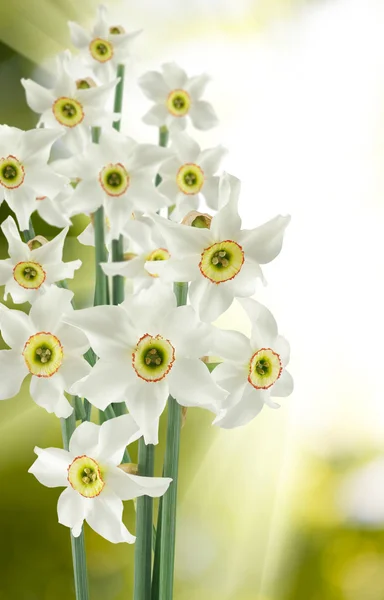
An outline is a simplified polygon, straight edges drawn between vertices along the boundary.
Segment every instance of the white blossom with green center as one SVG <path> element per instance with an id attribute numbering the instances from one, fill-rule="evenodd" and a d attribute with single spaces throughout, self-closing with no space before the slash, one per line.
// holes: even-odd
<path id="1" fill-rule="evenodd" d="M 170 154 L 169 150 L 150 144 L 139 144 L 119 132 L 112 130 L 108 132 L 102 132 L 99 143 L 89 143 L 82 154 L 66 159 L 56 161 L 53 165 L 58 172 L 78 181 L 75 191 L 65 204 L 70 216 L 85 213 L 90 215 L 103 205 L 110 225 L 110 239 L 118 239 L 131 215 L 135 211 L 152 213 L 168 205 L 169 201 L 156 190 L 154 183 L 159 166 Z"/>
<path id="2" fill-rule="evenodd" d="M 261 411 L 265 404 L 274 409 L 280 406 L 271 398 L 278 397 L 285 397 L 291 394 L 293 390 L 293 381 L 291 375 L 286 369 L 289 359 L 290 350 L 289 345 L 285 338 L 279 335 L 276 322 L 270 311 L 266 307 L 252 299 L 242 299 L 240 301 L 250 321 L 252 326 L 250 339 L 238 332 L 226 330 L 218 331 L 215 341 L 215 353 L 225 361 L 214 369 L 213 377 L 217 384 L 228 392 L 224 408 L 219 413 L 214 423 L 223 428 L 232 428 L 247 424 Z"/>
<path id="3" fill-rule="evenodd" d="M 166 196 L 174 207 L 170 217 L 174 221 L 181 221 L 186 214 L 192 210 L 197 210 L 203 199 L 211 209 L 218 210 L 218 198 L 219 176 L 216 174 L 219 170 L 221 162 L 227 151 L 222 146 L 201 150 L 200 146 L 188 135 L 183 132 L 173 134 L 170 149 L 174 155 L 163 163 L 159 170 L 162 180 L 158 188 L 160 192 Z"/>
<path id="4" fill-rule="evenodd" d="M 25 89 L 27 102 L 31 109 L 40 115 L 39 124 L 47 128 L 61 129 L 64 142 L 72 153 L 76 153 L 84 149 L 90 137 L 89 127 L 109 127 L 114 114 L 106 109 L 107 103 L 112 96 L 118 82 L 116 78 L 103 85 L 78 88 L 75 78 L 70 72 L 71 64 L 71 55 L 68 51 L 58 55 L 56 62 L 56 80 L 52 89 L 48 89 L 29 79 L 22 79 L 21 82 Z"/>
<path id="5" fill-rule="evenodd" d="M 17 227 L 11 216 L 2 223 L 1 228 L 8 243 L 8 250 L 9 258 L 0 261 L 0 285 L 5 285 L 4 298 L 8 298 L 8 293 L 15 303 L 33 302 L 52 285 L 57 282 L 74 277 L 75 270 L 79 269 L 82 263 L 79 259 L 66 263 L 62 261 L 64 244 L 68 231 L 68 227 L 62 230 L 53 240 L 33 249 L 21 240 Z"/>
<path id="6" fill-rule="evenodd" d="M 147 263 L 146 267 L 151 273 L 156 273 L 166 282 L 191 282 L 189 289 L 189 298 L 192 305 L 198 312 L 200 318 L 205 321 L 212 322 L 228 309 L 235 297 L 239 298 L 252 296 L 255 292 L 257 278 L 264 280 L 260 265 L 272 261 L 279 253 L 281 249 L 285 230 L 291 217 L 279 215 L 265 224 L 253 229 L 247 230 L 242 229 L 237 206 L 240 189 L 240 180 L 225 173 L 220 180 L 219 199 L 219 210 L 212 220 L 209 229 L 196 228 L 174 223 L 157 215 L 152 216 L 166 242 L 166 247 L 170 253 L 170 259 L 156 265 Z"/>
<path id="7" fill-rule="evenodd" d="M 3 339 L 10 349 L 0 351 L 0 372 L 8 375 L 0 379 L 0 400 L 10 399 L 18 393 L 25 377 L 31 373 L 30 388 L 30 395 L 37 404 L 58 417 L 66 418 L 74 411 L 65 396 L 75 382 L 87 376 L 92 369 L 82 356 L 90 348 L 84 333 L 62 321 L 65 315 L 74 312 L 71 303 L 73 292 L 52 285 L 45 293 L 39 296 L 32 306 L 28 317 L 24 312 L 9 309 L 0 304 L 0 327 Z"/>
<path id="8" fill-rule="evenodd" d="M 161 72 L 151 71 L 144 74 L 139 80 L 139 84 L 144 94 L 156 104 L 142 117 L 145 123 L 159 127 L 166 126 L 170 132 L 183 131 L 186 127 L 188 118 L 190 118 L 194 127 L 200 130 L 207 130 L 217 125 L 218 119 L 211 104 L 201 99 L 209 79 L 205 74 L 192 77 L 188 77 L 184 70 L 173 62 L 162 64 Z"/>
<path id="9" fill-rule="evenodd" d="M 90 422 L 81 423 L 73 433 L 69 443 L 69 451 L 56 448 L 43 449 L 35 447 L 37 458 L 29 470 L 39 482 L 48 487 L 65 487 L 58 500 L 58 519 L 61 524 L 71 528 L 72 533 L 76 538 L 81 534 L 84 519 L 91 528 L 103 537 L 113 543 L 125 542 L 132 543 L 136 540 L 122 522 L 123 502 L 145 495 L 152 497 L 160 497 L 165 493 L 172 479 L 159 477 L 146 477 L 129 474 L 119 468 L 126 446 L 138 439 L 142 435 L 138 427 L 130 415 L 124 415 L 105 422 L 100 426 Z"/>
<path id="10" fill-rule="evenodd" d="M 28 229 L 30 216 L 36 209 L 36 198 L 42 196 L 54 196 L 63 190 L 68 180 L 64 177 L 55 173 L 51 167 L 47 164 L 52 144 L 62 135 L 58 129 L 54 130 L 37 129 L 26 131 L 0 124 L 0 203 L 4 199 L 16 215 L 21 230 Z"/>
<path id="11" fill-rule="evenodd" d="M 76 311 L 67 319 L 69 323 L 78 327 L 87 335 L 90 343 L 99 358 L 88 377 L 73 386 L 72 392 L 85 397 L 98 408 L 103 410 L 112 402 L 125 402 L 129 412 L 141 428 L 146 443 L 158 444 L 158 423 L 170 393 L 182 406 L 200 406 L 217 413 L 222 405 L 227 393 L 217 387 L 200 357 L 210 353 L 212 338 L 215 332 L 212 326 L 200 322 L 191 306 L 176 307 L 176 299 L 171 289 L 159 285 L 155 291 L 151 288 L 129 297 L 120 306 L 102 306 Z"/>
<path id="12" fill-rule="evenodd" d="M 141 29 L 130 33 L 126 33 L 121 25 L 108 22 L 106 7 L 99 5 L 97 19 L 95 24 L 91 31 L 85 29 L 75 22 L 69 22 L 71 40 L 74 46 L 80 50 L 79 54 L 85 65 L 91 68 L 99 80 L 105 82 L 111 81 L 115 77 L 118 64 L 124 64 L 131 55 L 131 48 L 133 40 L 141 33 Z"/>

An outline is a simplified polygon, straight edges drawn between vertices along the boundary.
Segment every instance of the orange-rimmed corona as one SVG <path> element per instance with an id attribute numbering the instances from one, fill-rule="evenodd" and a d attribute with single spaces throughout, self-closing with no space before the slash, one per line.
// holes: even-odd
<path id="1" fill-rule="evenodd" d="M 175 361 L 175 350 L 170 341 L 159 335 L 153 336 L 146 334 L 140 338 L 132 355 L 132 366 L 138 377 L 149 383 L 154 383 L 160 381 L 165 378 L 170 371 Z"/>
<path id="2" fill-rule="evenodd" d="M 11 190 L 19 187 L 23 184 L 25 177 L 25 173 L 24 168 L 20 161 L 13 155 L 10 155 L 6 157 L 0 158 L 0 184 L 4 187 Z"/>
<path id="3" fill-rule="evenodd" d="M 188 93 L 184 90 L 180 89 L 176 89 L 169 93 L 166 101 L 166 105 L 168 110 L 173 116 L 178 117 L 182 117 L 188 114 L 191 104 L 191 99 Z"/>
<path id="4" fill-rule="evenodd" d="M 20 262 L 16 264 L 13 270 L 13 276 L 16 283 L 25 289 L 37 290 L 42 286 L 46 279 L 46 273 L 43 268 L 40 264 L 32 261 L 27 261 L 23 262 Z"/>
<path id="5" fill-rule="evenodd" d="M 186 163 L 180 167 L 177 174 L 176 179 L 177 184 L 181 192 L 187 195 L 191 195 L 198 194 L 202 188 L 204 184 L 204 173 L 200 166 L 196 164 L 192 163 Z"/>
<path id="6" fill-rule="evenodd" d="M 111 42 L 105 39 L 101 38 L 95 38 L 90 42 L 89 46 L 89 50 L 92 57 L 97 61 L 101 63 L 107 62 L 113 58 L 114 51 L 113 46 Z"/>
<path id="7" fill-rule="evenodd" d="M 99 495 L 105 486 L 105 483 L 102 477 L 100 466 L 94 459 L 84 455 L 75 458 L 69 466 L 68 469 L 68 480 L 72 488 L 85 498 L 93 498 Z"/>
<path id="8" fill-rule="evenodd" d="M 54 375 L 59 369 L 62 363 L 64 354 L 62 346 L 59 339 L 54 335 L 48 332 L 38 332 L 30 337 L 25 344 L 22 354 L 28 369 L 31 374 L 42 378 L 48 378 Z"/>
<path id="9" fill-rule="evenodd" d="M 78 125 L 83 121 L 84 117 L 84 112 L 82 104 L 77 100 L 73 98 L 65 97 L 60 97 L 53 102 L 52 109 L 54 115 L 58 123 L 66 127 L 70 128 L 74 127 Z"/>
<path id="10" fill-rule="evenodd" d="M 249 367 L 248 382 L 256 389 L 268 389 L 276 383 L 280 376 L 282 371 L 282 364 L 279 354 L 275 352 L 270 348 L 263 348 L 254 353 L 249 363 Z"/>
<path id="11" fill-rule="evenodd" d="M 126 169 L 123 164 L 119 163 L 113 164 L 111 163 L 104 166 L 99 173 L 99 182 L 104 191 L 110 196 L 118 197 L 124 194 L 127 190 L 130 184 L 130 177 Z"/>
<path id="12" fill-rule="evenodd" d="M 168 250 L 163 248 L 158 248 L 154 250 L 147 256 L 147 261 L 162 261 L 167 260 L 170 258 L 170 254 Z M 155 278 L 159 277 L 159 275 L 150 273 L 148 274 Z"/>
<path id="13" fill-rule="evenodd" d="M 201 255 L 201 259 L 199 264 L 199 268 L 203 276 L 210 280 L 213 283 L 217 284 L 224 283 L 233 279 L 239 274 L 244 262 L 244 253 L 242 248 L 237 242 L 230 240 L 226 240 L 214 244 L 204 250 Z"/>

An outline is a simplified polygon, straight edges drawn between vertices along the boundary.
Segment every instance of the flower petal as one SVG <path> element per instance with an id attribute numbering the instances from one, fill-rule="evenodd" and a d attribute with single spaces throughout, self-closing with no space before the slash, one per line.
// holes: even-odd
<path id="1" fill-rule="evenodd" d="M 60 324 L 65 313 L 72 312 L 72 307 L 71 302 L 73 298 L 73 292 L 67 289 L 59 288 L 55 286 L 51 286 L 46 293 L 42 295 L 36 300 L 31 308 L 29 316 L 33 323 L 39 331 L 44 331 L 53 333 Z"/>
<path id="2" fill-rule="evenodd" d="M 240 180 L 226 173 L 220 178 L 219 189 L 219 200 L 221 207 L 215 216 L 212 218 L 210 230 L 217 241 L 221 241 L 227 239 L 235 241 L 239 239 L 241 224 L 241 219 L 238 212 L 238 199 L 241 185 Z M 226 203 L 223 199 L 227 199 Z"/>
<path id="3" fill-rule="evenodd" d="M 63 135 L 63 131 L 60 129 L 48 129 L 41 128 L 37 129 L 34 129 L 24 132 L 21 139 L 20 152 L 20 158 L 25 165 L 29 167 L 39 165 L 45 165 L 48 161 L 53 143 Z"/>
<path id="4" fill-rule="evenodd" d="M 167 120 L 168 112 L 166 106 L 163 104 L 156 104 L 143 116 L 142 121 L 149 125 L 155 125 L 159 127 L 163 126 Z"/>
<path id="5" fill-rule="evenodd" d="M 123 503 L 112 491 L 103 491 L 103 493 L 92 499 L 89 512 L 86 519 L 91 528 L 104 538 L 113 543 L 125 542 L 130 543 L 134 543 L 136 537 L 129 533 L 122 521 Z"/>
<path id="6" fill-rule="evenodd" d="M 126 446 L 127 446 L 141 437 L 141 433 L 138 426 L 131 415 L 126 414 L 104 422 L 100 427 L 99 442 L 96 457 L 103 461 L 113 465 L 117 465 L 121 462 Z"/>
<path id="7" fill-rule="evenodd" d="M 104 196 L 102 188 L 96 178 L 86 179 L 78 184 L 74 192 L 68 200 L 66 204 L 70 216 L 72 216 L 83 213 L 88 214 L 95 212 L 103 203 Z"/>
<path id="8" fill-rule="evenodd" d="M 155 215 L 151 216 L 158 227 L 166 242 L 168 249 L 173 256 L 181 255 L 184 259 L 184 255 L 193 254 L 197 254 L 200 256 L 202 251 L 211 245 L 213 237 L 211 231 L 207 229 L 200 229 L 174 223 L 166 219 Z"/>
<path id="9" fill-rule="evenodd" d="M 28 471 L 28 472 L 33 474 L 40 483 L 45 486 L 50 488 L 64 486 L 65 488 L 68 484 L 67 476 L 68 474 L 68 467 L 72 460 L 69 452 L 63 449 L 53 448 L 42 449 L 36 446 L 34 450 L 37 455 L 37 458 Z"/>
<path id="10" fill-rule="evenodd" d="M 8 244 L 8 251 L 9 255 L 13 260 L 15 265 L 18 261 L 19 262 L 28 260 L 30 256 L 30 251 L 27 244 L 24 243 L 21 239 L 15 222 L 11 216 L 10 216 L 1 224 L 1 228 L 7 240 Z"/>
<path id="11" fill-rule="evenodd" d="M 71 388 L 71 393 L 87 398 L 92 404 L 103 411 L 111 403 L 124 401 L 130 382 L 130 375 L 131 367 L 129 363 L 129 356 L 127 353 L 127 361 L 114 359 L 113 361 L 107 361 L 103 359 L 98 360 L 88 376 L 74 384 Z"/>
<path id="12" fill-rule="evenodd" d="M 231 306 L 234 298 L 233 286 L 231 285 L 231 281 L 218 284 L 214 284 L 202 277 L 200 280 L 192 281 L 189 288 L 189 294 L 190 302 L 197 312 L 201 320 L 207 322 L 213 322 Z"/>
<path id="13" fill-rule="evenodd" d="M 14 350 L 18 350 L 20 355 L 27 340 L 33 332 L 33 327 L 28 316 L 24 312 L 17 310 L 9 309 L 3 305 L 0 305 L 0 328 L 3 339 L 8 346 Z"/>
<path id="14" fill-rule="evenodd" d="M 187 82 L 187 76 L 184 70 L 180 67 L 174 62 L 168 62 L 161 65 L 164 80 L 166 84 L 170 90 L 180 89 L 184 89 Z"/>
<path id="15" fill-rule="evenodd" d="M 85 29 L 75 22 L 69 21 L 68 25 L 70 32 L 70 36 L 72 44 L 76 47 L 80 49 L 88 47 L 91 41 L 92 37 Z"/>
<path id="16" fill-rule="evenodd" d="M 70 487 L 63 491 L 59 498 L 57 507 L 59 523 L 71 528 L 72 536 L 77 537 L 81 534 L 83 522 L 86 517 L 89 510 L 91 508 L 88 499 L 83 498 L 81 495 Z"/>
<path id="17" fill-rule="evenodd" d="M 200 99 L 204 92 L 207 84 L 211 79 L 208 74 L 205 73 L 200 75 L 191 77 L 186 84 L 185 89 L 190 95 L 193 100 L 195 101 Z"/>
<path id="18" fill-rule="evenodd" d="M 81 357 L 67 356 L 64 354 L 63 362 L 60 368 L 60 374 L 63 380 L 64 386 L 65 391 L 69 393 L 70 390 L 75 383 L 89 375 L 92 369 L 86 360 Z"/>
<path id="19" fill-rule="evenodd" d="M 243 334 L 237 331 L 220 329 L 216 327 L 213 328 L 212 343 L 213 348 L 212 353 L 224 359 L 232 361 L 242 365 L 246 363 L 252 357 L 252 350 L 250 340 Z"/>
<path id="20" fill-rule="evenodd" d="M 204 197 L 209 208 L 213 210 L 218 210 L 219 206 L 219 191 L 220 177 L 216 176 L 212 176 L 214 177 L 209 177 L 205 180 L 202 188 L 201 193 Z"/>
<path id="21" fill-rule="evenodd" d="M 51 107 L 54 99 L 53 96 L 52 91 L 38 84 L 34 81 L 30 79 L 23 79 L 22 77 L 21 82 L 26 92 L 26 99 L 28 104 L 33 111 L 37 113 L 42 113 L 46 110 Z"/>
<path id="22" fill-rule="evenodd" d="M 282 336 L 278 335 L 276 339 L 274 340 L 273 345 L 273 350 L 278 353 L 283 366 L 285 366 L 288 364 L 290 357 L 290 346 L 288 341 Z"/>
<path id="23" fill-rule="evenodd" d="M 272 314 L 265 306 L 255 300 L 248 298 L 243 298 L 238 300 L 250 319 L 252 325 L 251 342 L 252 348 L 257 349 L 264 347 L 271 347 L 273 350 L 273 345 L 278 333 L 277 323 Z"/>
<path id="24" fill-rule="evenodd" d="M 201 322 L 192 306 L 181 306 L 169 312 L 161 325 L 161 334 L 172 342 L 175 348 L 177 357 L 199 358 L 204 355 L 208 354 L 211 350 L 213 343 L 214 328 L 206 323 Z"/>
<path id="25" fill-rule="evenodd" d="M 117 496 L 122 500 L 129 500 L 146 495 L 153 498 L 162 496 L 167 490 L 172 480 L 171 478 L 137 476 L 126 473 L 118 468 L 108 470 L 106 477 L 107 484 L 111 487 Z"/>
<path id="26" fill-rule="evenodd" d="M 239 243 L 244 247 L 245 252 L 260 264 L 265 264 L 271 262 L 280 252 L 282 247 L 285 230 L 290 221 L 290 217 L 279 215 L 266 223 L 252 230 L 243 230 L 239 239 Z"/>
<path id="27" fill-rule="evenodd" d="M 195 128 L 203 131 L 208 130 L 218 125 L 218 119 L 216 114 L 211 104 L 205 101 L 199 100 L 199 101 L 192 103 L 189 113 L 193 124 Z"/>
<path id="28" fill-rule="evenodd" d="M 168 95 L 169 91 L 167 86 L 161 73 L 154 71 L 149 71 L 143 75 L 139 78 L 138 83 L 141 89 L 146 96 L 146 97 L 155 102 L 159 102 L 165 101 Z"/>
<path id="29" fill-rule="evenodd" d="M 35 191 L 27 186 L 23 185 L 18 188 L 13 190 L 6 190 L 5 199 L 9 207 L 13 210 L 16 215 L 20 230 L 21 231 L 29 230 L 29 220 L 32 213 L 34 212 L 36 203 L 35 198 Z"/>
<path id="30" fill-rule="evenodd" d="M 137 377 L 135 383 L 131 385 L 129 397 L 127 399 L 126 404 L 132 416 L 140 428 L 146 444 L 158 444 L 158 427 L 159 419 L 166 405 L 168 394 L 168 385 L 166 380 L 152 383 L 144 382 Z"/>
<path id="31" fill-rule="evenodd" d="M 14 397 L 20 390 L 22 382 L 28 373 L 28 370 L 20 353 L 10 350 L 0 350 L 0 369 L 1 373 L 6 373 L 7 375 L 0 378 L 0 400 L 6 400 Z"/>
<path id="32" fill-rule="evenodd" d="M 61 263 L 63 254 L 64 243 L 69 229 L 69 227 L 65 227 L 57 236 L 47 243 L 34 250 L 32 250 L 31 255 L 33 259 L 42 264 L 47 263 Z"/>
<path id="33" fill-rule="evenodd" d="M 72 457 L 76 457 L 86 455 L 92 458 L 96 457 L 99 442 L 100 426 L 88 421 L 85 421 L 79 425 L 72 434 L 69 444 L 69 451 Z"/>
<path id="34" fill-rule="evenodd" d="M 221 428 L 229 429 L 245 425 L 260 413 L 264 405 L 263 394 L 248 384 L 241 399 L 235 406 L 225 411 L 214 420 L 213 424 L 217 425 Z"/>
<path id="35" fill-rule="evenodd" d="M 180 133 L 175 133 L 172 137 L 172 143 L 171 150 L 176 151 L 177 154 L 182 163 L 196 163 L 201 152 L 199 144 L 191 137 L 187 133 L 183 132 L 178 132 Z M 200 160 L 197 164 L 200 166 Z"/>
<path id="36" fill-rule="evenodd" d="M 284 369 L 281 374 L 280 378 L 276 382 L 271 389 L 271 395 L 279 397 L 286 397 L 290 395 L 293 391 L 294 387 L 293 379 L 290 373 Z"/>
<path id="37" fill-rule="evenodd" d="M 231 362 L 223 362 L 216 367 L 212 373 L 213 380 L 221 387 L 227 391 L 228 395 L 222 407 L 226 409 L 234 406 L 240 401 L 244 394 L 245 389 L 248 384 L 247 376 L 248 374 L 244 366 L 240 367 L 236 364 L 232 364 Z"/>
<path id="38" fill-rule="evenodd" d="M 208 409 L 216 413 L 222 408 L 228 393 L 216 384 L 204 363 L 198 359 L 178 358 L 168 376 L 170 393 L 176 399 L 179 404 L 189 407 L 199 407 Z"/>
<path id="39" fill-rule="evenodd" d="M 198 266 L 198 261 L 194 255 L 179 260 L 171 258 L 165 261 L 147 261 L 144 266 L 147 272 L 153 275 L 157 275 L 165 282 L 187 282 L 192 281 L 198 278 L 200 274 Z"/>
<path id="40" fill-rule="evenodd" d="M 228 150 L 222 146 L 218 146 L 213 148 L 207 149 L 202 151 L 198 159 L 198 163 L 204 172 L 205 177 L 210 177 L 214 175 L 218 170 L 223 159 L 227 154 Z"/>
<path id="41" fill-rule="evenodd" d="M 67 418 L 72 414 L 73 408 L 65 397 L 63 387 L 63 382 L 58 373 L 48 378 L 42 378 L 35 376 L 32 377 L 30 387 L 30 394 L 35 403 L 41 407 L 46 409 L 48 413 L 54 413 L 59 418 Z"/>

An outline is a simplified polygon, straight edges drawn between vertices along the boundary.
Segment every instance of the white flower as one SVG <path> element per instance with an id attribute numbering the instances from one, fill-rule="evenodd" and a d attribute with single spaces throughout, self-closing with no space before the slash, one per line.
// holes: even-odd
<path id="1" fill-rule="evenodd" d="M 34 302 L 28 316 L 20 311 L 8 309 L 0 304 L 0 327 L 3 338 L 10 350 L 0 350 L 0 372 L 7 375 L 0 378 L 0 400 L 11 398 L 18 393 L 22 382 L 27 375 L 31 374 L 30 394 L 35 402 L 49 412 L 54 412 L 57 417 L 68 417 L 73 411 L 63 392 L 68 392 L 74 383 L 88 374 L 91 368 L 83 357 L 90 345 L 82 332 L 63 322 L 63 314 L 72 312 L 71 301 L 74 294 L 68 290 L 52 286 Z"/>
<path id="2" fill-rule="evenodd" d="M 290 216 L 278 216 L 257 228 L 249 230 L 242 230 L 237 205 L 240 188 L 240 180 L 226 174 L 221 179 L 219 192 L 220 196 L 219 203 L 222 207 L 212 219 L 210 229 L 200 229 L 174 223 L 155 215 L 153 217 L 166 241 L 167 247 L 171 255 L 170 259 L 155 266 L 147 262 L 146 269 L 150 272 L 156 272 L 167 281 L 192 282 L 189 289 L 190 301 L 198 312 L 201 319 L 211 322 L 228 309 L 235 297 L 248 297 L 254 294 L 257 277 L 264 279 L 260 266 L 273 260 L 281 250 L 285 228 L 289 224 Z"/>
<path id="3" fill-rule="evenodd" d="M 146 443 L 158 444 L 158 423 L 170 393 L 182 406 L 200 406 L 217 413 L 227 393 L 215 385 L 207 368 L 198 357 L 209 354 L 213 327 L 199 322 L 191 306 L 176 307 L 175 296 L 171 290 L 159 286 L 155 293 L 151 288 L 128 298 L 120 306 L 102 306 L 76 311 L 67 317 L 68 322 L 82 329 L 86 334 L 94 351 L 100 357 L 89 376 L 73 386 L 72 392 L 83 396 L 102 411 L 111 402 L 125 402 L 130 412 L 142 431 Z"/>
<path id="4" fill-rule="evenodd" d="M 67 200 L 73 193 L 73 187 L 69 184 L 60 192 L 52 197 L 44 196 L 37 197 L 36 202 L 35 209 L 44 220 L 52 226 L 60 228 L 68 226 L 71 226 L 71 221 L 67 213 L 66 204 Z"/>
<path id="5" fill-rule="evenodd" d="M 149 273 L 146 267 L 146 262 L 151 261 L 156 262 L 169 259 L 170 255 L 166 248 L 164 239 L 160 234 L 159 230 L 151 219 L 147 217 L 141 217 L 128 220 L 122 232 L 129 256 L 129 259 L 122 262 L 116 262 L 102 263 L 101 265 L 105 273 L 110 276 L 121 275 L 132 281 L 133 291 L 137 292 L 142 289 L 164 284 L 156 273 Z"/>
<path id="6" fill-rule="evenodd" d="M 121 461 L 126 446 L 140 437 L 141 433 L 130 415 L 124 415 L 105 422 L 100 426 L 90 422 L 84 422 L 73 432 L 69 445 L 69 451 L 56 448 L 41 449 L 36 446 L 35 451 L 38 457 L 29 470 L 46 487 L 65 487 L 58 500 L 58 515 L 59 523 L 71 528 L 72 534 L 76 537 L 80 536 L 84 520 L 100 535 L 113 543 L 125 542 L 132 543 L 136 540 L 122 522 L 123 505 L 122 500 L 128 500 L 145 495 L 153 497 L 163 496 L 172 480 L 168 478 L 146 477 L 128 474 L 118 467 Z"/>
<path id="7" fill-rule="evenodd" d="M 140 144 L 116 131 L 102 133 L 99 144 L 89 144 L 82 154 L 72 158 L 55 161 L 52 166 L 59 172 L 80 180 L 73 194 L 66 203 L 66 207 L 71 216 L 82 213 L 91 214 L 104 204 L 105 212 L 111 228 L 111 239 L 117 239 L 122 231 L 133 210 L 155 212 L 166 205 L 168 201 L 158 193 L 154 185 L 154 180 L 158 166 L 169 154 L 169 150 L 150 144 Z"/>
<path id="8" fill-rule="evenodd" d="M 159 169 L 162 180 L 158 188 L 159 192 L 165 195 L 175 207 L 171 214 L 171 220 L 180 221 L 189 211 L 198 209 L 200 196 L 204 197 L 208 206 L 213 210 L 218 210 L 218 197 L 219 177 L 215 175 L 219 168 L 222 159 L 227 152 L 225 148 L 220 146 L 202 151 L 199 145 L 185 132 L 173 134 L 172 139 L 171 150 L 175 152 L 176 156 L 172 157 L 163 163 Z"/>
<path id="9" fill-rule="evenodd" d="M 54 172 L 51 167 L 47 165 L 52 145 L 63 133 L 58 129 L 52 130 L 37 129 L 26 131 L 4 125 L 0 125 L 0 202 L 4 199 L 17 216 L 20 229 L 25 231 L 29 226 L 29 218 L 36 208 L 36 198 L 43 196 L 54 196 L 62 190 L 68 180 Z"/>
<path id="10" fill-rule="evenodd" d="M 2 223 L 1 228 L 8 242 L 8 248 L 9 258 L 0 261 L 0 285 L 5 285 L 4 300 L 9 293 L 15 303 L 28 302 L 32 303 L 54 283 L 74 276 L 74 271 L 82 265 L 80 260 L 63 263 L 62 259 L 64 243 L 68 231 L 68 227 L 64 230 L 51 241 L 35 249 L 31 250 L 27 244 L 21 241 L 15 222 L 9 217 Z"/>
<path id="11" fill-rule="evenodd" d="M 187 122 L 189 116 L 195 128 L 202 130 L 207 130 L 217 125 L 218 120 L 213 108 L 208 102 L 201 100 L 202 95 L 209 80 L 206 74 L 189 78 L 184 71 L 175 62 L 162 64 L 162 73 L 154 71 L 146 72 L 139 80 L 139 85 L 146 96 L 156 104 L 142 117 L 145 123 L 159 127 L 166 126 L 172 132 L 185 130 Z"/>
<path id="12" fill-rule="evenodd" d="M 289 361 L 289 344 L 278 332 L 276 321 L 268 309 L 259 303 L 249 298 L 240 300 L 252 324 L 251 338 L 249 339 L 241 333 L 233 331 L 221 331 L 216 338 L 218 342 L 217 351 L 226 360 L 215 368 L 213 372 L 213 379 L 230 394 L 226 400 L 226 409 L 219 414 L 214 423 L 223 428 L 232 428 L 246 424 L 254 418 L 262 409 L 264 404 L 276 409 L 280 405 L 272 401 L 271 397 L 285 397 L 291 394 L 293 390 L 293 380 L 286 367 Z"/>
<path id="13" fill-rule="evenodd" d="M 72 44 L 79 49 L 82 57 L 87 65 L 91 66 L 96 76 L 102 81 L 110 81 L 115 75 L 118 64 L 124 64 L 130 55 L 130 49 L 132 40 L 140 34 L 141 30 L 135 31 L 131 33 L 125 33 L 122 27 L 115 24 L 111 25 L 106 21 L 107 10 L 105 6 L 98 6 L 98 18 L 91 32 L 90 33 L 74 22 L 68 22 L 70 30 Z"/>
<path id="14" fill-rule="evenodd" d="M 114 117 L 113 113 L 106 110 L 105 106 L 119 80 L 116 79 L 105 85 L 90 87 L 86 89 L 78 88 L 75 79 L 68 73 L 68 57 L 64 54 L 57 57 L 57 77 L 53 89 L 48 89 L 29 79 L 22 79 L 21 82 L 25 89 L 27 102 L 33 111 L 40 114 L 39 124 L 43 124 L 47 128 L 60 128 L 64 135 L 62 139 L 72 152 L 76 152 L 82 149 L 90 137 L 90 127 L 101 126 L 110 126 Z"/>

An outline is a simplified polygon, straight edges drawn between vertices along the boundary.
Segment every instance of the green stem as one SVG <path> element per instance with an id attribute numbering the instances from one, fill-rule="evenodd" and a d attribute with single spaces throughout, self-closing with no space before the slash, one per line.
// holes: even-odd
<path id="1" fill-rule="evenodd" d="M 173 481 L 163 498 L 161 514 L 160 547 L 159 599 L 160 600 L 173 600 L 173 594 L 174 566 L 175 552 L 176 526 L 177 491 L 179 455 L 182 408 L 171 395 L 168 400 L 168 414 L 166 448 L 165 452 L 163 473 L 164 477 L 170 477 Z M 187 300 L 188 290 L 188 283 L 174 283 L 174 290 L 178 306 L 185 305 Z"/>
<path id="2" fill-rule="evenodd" d="M 160 571 L 160 555 L 162 520 L 162 515 L 163 497 L 160 497 L 159 503 L 157 524 L 156 535 L 153 535 L 154 541 L 154 561 L 153 566 L 152 587 L 152 591 L 151 600 L 159 600 L 159 593 Z"/>
<path id="3" fill-rule="evenodd" d="M 163 126 L 159 128 L 159 138 L 158 145 L 162 147 L 167 147 L 168 142 L 169 138 L 169 132 L 166 126 Z M 160 175 L 158 174 L 157 173 L 155 181 L 155 185 L 157 186 L 161 183 L 162 179 Z"/>
<path id="4" fill-rule="evenodd" d="M 95 306 L 107 304 L 108 296 L 107 298 L 108 281 L 107 277 L 104 273 L 100 265 L 100 263 L 107 261 L 107 253 L 105 243 L 104 212 L 103 205 L 94 213 L 95 248 L 95 293 L 94 304 Z"/>
<path id="5" fill-rule="evenodd" d="M 29 229 L 22 231 L 22 235 L 25 243 L 27 243 L 35 237 L 35 232 L 32 223 L 31 218 L 29 221 Z"/>
<path id="6" fill-rule="evenodd" d="M 136 520 L 136 533 L 137 537 L 135 547 L 134 600 L 151 600 L 151 586 L 152 552 L 153 520 L 153 499 L 148 496 L 142 496 L 137 499 Z M 150 444 L 146 445 L 142 437 L 139 441 L 139 450 L 138 461 L 139 475 L 151 477 L 154 473 L 154 446 Z"/>
<path id="7" fill-rule="evenodd" d="M 88 578 L 87 573 L 86 559 L 84 535 L 84 530 L 82 529 L 80 536 L 75 537 L 70 533 L 73 564 L 74 577 L 76 596 L 76 600 L 89 600 Z M 65 451 L 69 449 L 69 441 L 76 427 L 75 416 L 73 412 L 72 415 L 66 419 L 61 419 L 63 443 Z"/>
<path id="8" fill-rule="evenodd" d="M 122 110 L 124 89 L 125 65 L 119 64 L 117 67 L 117 71 L 116 75 L 120 80 L 116 87 L 115 93 L 114 104 L 114 112 L 121 114 Z M 113 126 L 115 130 L 120 131 L 121 123 L 121 116 L 120 119 L 114 122 Z"/>

